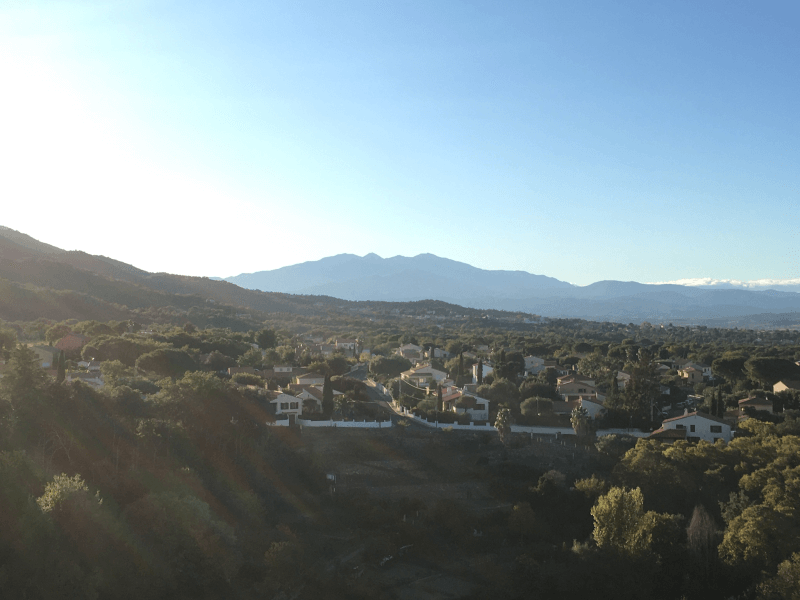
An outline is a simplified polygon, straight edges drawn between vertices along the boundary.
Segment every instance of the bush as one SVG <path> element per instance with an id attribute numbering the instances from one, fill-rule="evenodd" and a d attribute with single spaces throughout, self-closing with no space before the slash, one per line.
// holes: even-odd
<path id="1" fill-rule="evenodd" d="M 599 438 L 595 445 L 599 452 L 616 459 L 620 458 L 630 449 L 636 446 L 637 438 L 627 435 L 609 434 Z"/>
<path id="2" fill-rule="evenodd" d="M 232 381 L 238 384 L 243 385 L 248 385 L 263 386 L 265 382 L 263 378 L 259 377 L 258 375 L 246 373 L 236 373 L 231 377 Z"/>
<path id="3" fill-rule="evenodd" d="M 520 410 L 523 415 L 530 416 L 536 416 L 540 414 L 552 413 L 553 405 L 553 400 L 537 396 L 535 397 L 531 397 L 523 401 L 520 405 Z"/>

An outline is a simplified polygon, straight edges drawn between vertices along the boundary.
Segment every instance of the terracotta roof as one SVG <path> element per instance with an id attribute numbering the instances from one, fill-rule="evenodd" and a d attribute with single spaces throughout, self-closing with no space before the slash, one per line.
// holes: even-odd
<path id="1" fill-rule="evenodd" d="M 664 429 L 663 427 L 659 429 L 652 432 L 648 437 L 656 439 L 686 439 L 687 429 Z"/>
<path id="2" fill-rule="evenodd" d="M 59 350 L 71 350 L 80 348 L 88 342 L 90 338 L 81 334 L 73 332 L 66 335 L 55 343 L 55 348 Z"/>
<path id="3" fill-rule="evenodd" d="M 462 396 L 462 392 L 458 391 L 456 391 L 449 394 L 445 394 L 442 398 L 443 402 L 446 401 L 451 401 L 456 399 Z"/>

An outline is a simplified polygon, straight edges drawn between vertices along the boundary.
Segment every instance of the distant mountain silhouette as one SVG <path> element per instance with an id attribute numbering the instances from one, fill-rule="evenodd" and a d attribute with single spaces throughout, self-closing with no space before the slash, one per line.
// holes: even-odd
<path id="1" fill-rule="evenodd" d="M 374 302 L 376 310 L 385 310 L 378 303 L 437 301 L 464 308 L 458 312 L 473 315 L 495 310 L 536 314 L 548 317 L 635 322 L 713 322 L 715 326 L 741 326 L 797 322 L 800 315 L 800 293 L 771 290 L 761 291 L 615 281 L 600 281 L 587 286 L 576 286 L 554 278 L 517 271 L 492 271 L 428 254 L 411 257 L 382 258 L 372 253 L 362 257 L 344 254 L 279 269 L 221 279 L 148 272 L 116 260 L 79 251 L 65 251 L 8 228 L 0 227 L 0 319 L 23 320 L 39 318 L 128 319 L 132 312 L 167 306 L 185 311 L 211 302 L 266 313 L 318 315 L 322 309 L 351 310 Z"/>
<path id="2" fill-rule="evenodd" d="M 550 277 L 519 271 L 497 271 L 483 270 L 464 263 L 428 254 L 411 257 L 398 256 L 384 259 L 372 253 L 362 257 L 350 254 L 341 254 L 335 256 L 273 270 L 229 277 L 225 280 L 250 289 L 298 294 L 326 295 L 351 300 L 381 300 L 406 301 L 445 298 L 516 297 L 539 293 L 543 290 L 567 290 L 575 286 Z"/>
<path id="3" fill-rule="evenodd" d="M 349 253 L 272 270 L 227 277 L 226 281 L 251 289 L 293 294 L 322 295 L 354 301 L 409 301 L 435 299 L 467 307 L 529 312 L 547 316 L 629 321 L 683 319 L 715 319 L 765 313 L 789 313 L 800 310 L 800 294 L 793 291 L 756 290 L 695 287 L 672 284 L 648 284 L 618 281 L 600 281 L 587 286 L 576 286 L 554 278 L 520 271 L 483 270 L 464 263 L 427 254 L 410 257 L 398 256 L 384 259 L 374 254 L 361 257 Z"/>

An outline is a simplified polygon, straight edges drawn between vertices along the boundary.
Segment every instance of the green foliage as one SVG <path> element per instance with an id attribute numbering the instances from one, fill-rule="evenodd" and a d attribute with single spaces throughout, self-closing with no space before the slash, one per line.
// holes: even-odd
<path id="1" fill-rule="evenodd" d="M 713 373 L 720 375 L 729 381 L 735 381 L 745 377 L 744 368 L 747 357 L 740 354 L 725 353 L 722 357 L 715 359 L 711 364 Z"/>
<path id="2" fill-rule="evenodd" d="M 650 418 L 650 409 L 656 401 L 659 395 L 659 385 L 650 353 L 645 350 L 639 350 L 637 354 L 637 360 L 630 373 L 631 377 L 622 393 L 621 409 L 633 415 L 646 416 Z"/>
<path id="3" fill-rule="evenodd" d="M 578 480 L 576 480 L 574 486 L 576 490 L 584 494 L 588 499 L 595 500 L 600 496 L 607 493 L 609 486 L 607 481 L 594 474 L 591 477 Z"/>
<path id="4" fill-rule="evenodd" d="M 66 375 L 66 359 L 65 354 L 63 350 L 61 350 L 58 355 L 57 360 L 57 372 L 56 379 L 57 383 L 61 383 L 65 381 Z"/>
<path id="5" fill-rule="evenodd" d="M 45 333 L 45 340 L 51 345 L 61 339 L 65 336 L 72 331 L 70 327 L 65 324 L 58 324 L 49 328 Z"/>
<path id="6" fill-rule="evenodd" d="M 326 375 L 323 384 L 321 408 L 324 416 L 329 419 L 332 414 L 334 409 L 334 397 L 332 383 L 329 375 Z"/>
<path id="7" fill-rule="evenodd" d="M 495 379 L 489 387 L 485 397 L 495 403 L 517 406 L 519 395 L 518 388 L 514 383 L 507 379 Z"/>
<path id="8" fill-rule="evenodd" d="M 636 446 L 637 438 L 628 435 L 610 434 L 599 438 L 595 445 L 596 448 L 600 453 L 618 460 L 629 450 Z"/>
<path id="9" fill-rule="evenodd" d="M 11 351 L 17 345 L 17 334 L 15 330 L 0 323 L 0 353 L 4 354 Z"/>
<path id="10" fill-rule="evenodd" d="M 54 476 L 53 480 L 47 484 L 43 495 L 35 500 L 43 512 L 51 512 L 55 510 L 71 496 L 74 494 L 87 494 L 89 489 L 82 477 L 78 474 L 71 477 L 64 474 Z"/>
<path id="11" fill-rule="evenodd" d="M 255 341 L 261 349 L 265 350 L 276 347 L 277 342 L 277 335 L 274 329 L 265 328 L 258 332 L 255 337 Z"/>
<path id="12" fill-rule="evenodd" d="M 520 403 L 520 410 L 523 415 L 530 416 L 536 416 L 542 414 L 551 413 L 553 408 L 553 400 L 548 398 L 537 397 L 528 398 Z"/>
<path id="13" fill-rule="evenodd" d="M 114 385 L 119 380 L 123 378 L 131 378 L 134 374 L 133 369 L 127 366 L 120 361 L 116 360 L 101 362 L 100 368 L 106 384 Z"/>
<path id="14" fill-rule="evenodd" d="M 509 409 L 505 408 L 502 408 L 498 410 L 494 426 L 497 430 L 501 441 L 505 446 L 508 443 L 511 432 L 512 417 Z"/>
<path id="15" fill-rule="evenodd" d="M 579 406 L 574 409 L 571 414 L 570 422 L 576 435 L 579 440 L 584 440 L 594 435 L 594 430 L 593 423 L 588 415 L 588 411 L 584 408 Z"/>
<path id="16" fill-rule="evenodd" d="M 369 366 L 370 372 L 388 377 L 397 377 L 403 372 L 410 369 L 413 366 L 409 360 L 399 356 L 396 355 L 392 356 L 379 356 L 372 359 Z"/>
<path id="17" fill-rule="evenodd" d="M 197 365 L 190 355 L 186 351 L 167 348 L 163 348 L 141 355 L 136 361 L 136 368 L 146 372 L 150 372 L 163 377 L 179 377 L 188 371 L 195 369 Z"/>
<path id="18" fill-rule="evenodd" d="M 40 366 L 40 362 L 35 352 L 26 346 L 19 344 L 11 353 L 7 372 L 0 382 L 0 393 L 13 405 L 19 407 L 39 396 L 47 381 L 47 376 Z"/>
<path id="19" fill-rule="evenodd" d="M 239 357 L 238 362 L 239 366 L 246 367 L 251 367 L 261 369 L 263 365 L 264 359 L 260 350 L 254 348 L 253 347 Z"/>
<path id="20" fill-rule="evenodd" d="M 104 336 L 99 338 L 92 340 L 83 347 L 81 354 L 84 360 L 113 361 L 119 361 L 128 367 L 133 367 L 140 356 L 157 348 L 158 344 L 152 340 L 124 337 L 112 337 Z"/>
<path id="21" fill-rule="evenodd" d="M 509 517 L 509 530 L 519 533 L 521 543 L 527 538 L 531 538 L 536 533 L 537 527 L 537 520 L 531 507 L 531 505 L 527 502 L 515 504 Z"/>
<path id="22" fill-rule="evenodd" d="M 669 526 L 673 521 L 672 517 L 654 512 L 644 512 L 644 496 L 639 488 L 631 489 L 612 487 L 608 493 L 598 498 L 591 511 L 594 522 L 593 538 L 599 547 L 633 559 L 643 559 L 652 549 L 657 530 Z"/>
<path id="23" fill-rule="evenodd" d="M 757 591 L 757 598 L 760 600 L 795 600 L 800 598 L 800 552 L 794 552 L 790 558 L 784 561 L 778 566 L 777 573 L 759 585 Z"/>
<path id="24" fill-rule="evenodd" d="M 237 366 L 236 360 L 223 354 L 217 350 L 215 350 L 208 354 L 202 362 L 203 367 L 209 370 L 217 372 L 222 371 L 227 371 L 229 368 Z"/>
<path id="25" fill-rule="evenodd" d="M 797 540 L 800 533 L 800 525 L 793 515 L 764 504 L 748 506 L 728 524 L 723 540 L 719 547 L 720 556 L 728 564 L 743 567 L 749 567 L 754 570 L 766 569 L 771 570 L 776 568 L 781 559 L 797 549 Z"/>
<path id="26" fill-rule="evenodd" d="M 765 385 L 771 386 L 783 379 L 800 379 L 800 366 L 796 365 L 793 360 L 781 358 L 763 357 L 754 357 L 746 361 L 744 365 L 745 371 L 750 378 Z"/>
<path id="27" fill-rule="evenodd" d="M 231 377 L 232 381 L 241 385 L 250 385 L 262 387 L 264 386 L 264 380 L 260 377 L 258 375 L 246 373 L 236 373 Z"/>
<path id="28" fill-rule="evenodd" d="M 549 384 L 541 383 L 538 379 L 532 378 L 528 378 L 520 384 L 519 389 L 520 398 L 525 399 L 533 397 L 537 397 L 548 398 L 552 400 L 560 400 L 560 398 L 555 387 Z"/>

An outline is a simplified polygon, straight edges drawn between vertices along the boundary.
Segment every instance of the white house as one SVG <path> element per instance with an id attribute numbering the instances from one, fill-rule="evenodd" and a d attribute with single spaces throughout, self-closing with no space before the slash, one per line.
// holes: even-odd
<path id="1" fill-rule="evenodd" d="M 433 368 L 430 365 L 418 367 L 404 372 L 400 375 L 403 380 L 419 387 L 423 387 L 431 385 L 435 383 L 439 384 L 447 379 L 447 373 Z"/>
<path id="2" fill-rule="evenodd" d="M 343 351 L 346 355 L 351 356 L 355 356 L 356 348 L 357 350 L 358 341 L 354 339 L 337 339 L 335 345 L 337 350 Z"/>
<path id="3" fill-rule="evenodd" d="M 290 424 L 294 424 L 298 418 L 302 415 L 302 400 L 294 396 L 280 392 L 274 399 L 270 400 L 271 404 L 275 405 L 275 412 L 276 416 L 289 415 Z"/>
<path id="4" fill-rule="evenodd" d="M 418 360 L 422 358 L 422 349 L 420 346 L 413 344 L 406 344 L 399 347 L 394 352 L 399 355 L 410 360 Z"/>
<path id="5" fill-rule="evenodd" d="M 712 443 L 719 439 L 729 442 L 733 437 L 730 424 L 721 418 L 698 412 L 689 413 L 688 411 L 680 416 L 664 420 L 660 429 L 652 433 L 657 434 L 671 429 L 686 430 L 686 441 L 695 441 L 704 440 Z"/>
<path id="6" fill-rule="evenodd" d="M 525 365 L 525 376 L 535 375 L 544 370 L 545 366 L 545 362 L 542 358 L 531 355 L 524 357 Z"/>
<path id="7" fill-rule="evenodd" d="M 493 372 L 491 364 L 487 363 L 483 363 L 482 368 L 482 377 L 485 378 L 489 374 Z M 472 372 L 472 383 L 478 383 L 478 363 L 476 363 L 471 366 Z"/>
<path id="8" fill-rule="evenodd" d="M 461 414 L 468 413 L 472 421 L 486 421 L 489 417 L 489 400 L 473 395 L 464 395 L 455 401 L 453 405 L 453 409 L 456 413 Z"/>
<path id="9" fill-rule="evenodd" d="M 623 371 L 618 371 L 616 378 L 618 389 L 624 389 L 628 384 L 632 376 L 628 373 Z"/>
<path id="10" fill-rule="evenodd" d="M 583 408 L 587 411 L 587 415 L 592 419 L 596 419 L 605 412 L 604 406 L 599 402 L 594 399 L 584 398 L 580 398 L 561 401 L 554 401 L 552 405 L 552 412 L 557 415 L 571 415 L 572 411 L 577 408 Z"/>
<path id="11" fill-rule="evenodd" d="M 295 377 L 295 383 L 301 385 L 323 385 L 325 380 L 325 376 L 318 373 L 308 373 L 303 375 L 299 375 Z"/>
<path id="12" fill-rule="evenodd" d="M 595 419 L 602 415 L 606 410 L 602 403 L 602 401 L 596 398 L 587 398 L 580 398 L 580 406 L 585 409 L 591 419 Z"/>

